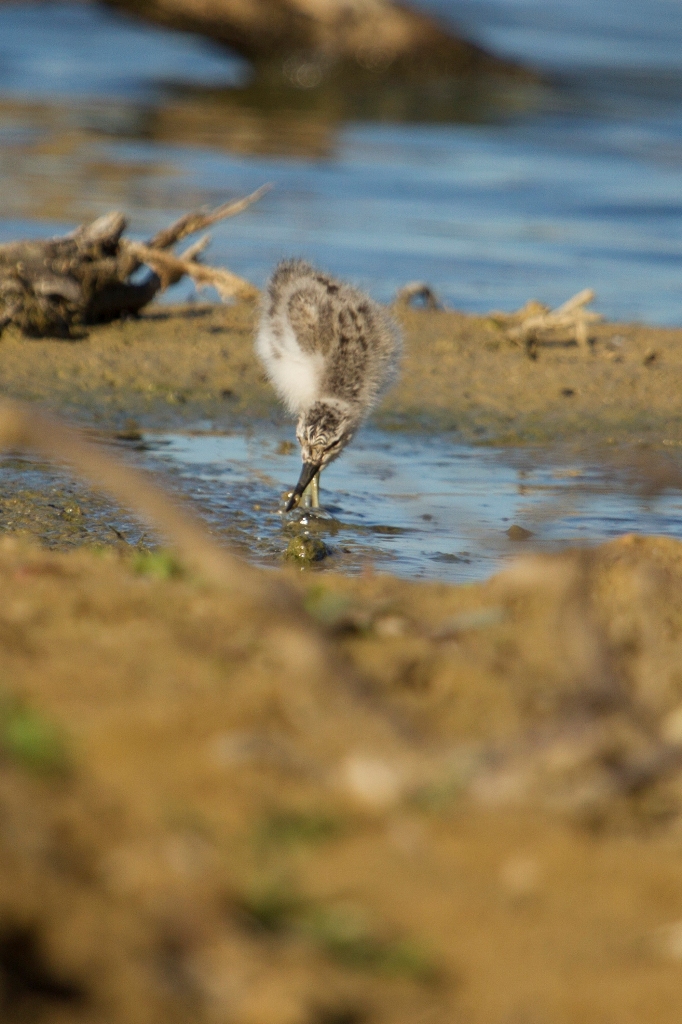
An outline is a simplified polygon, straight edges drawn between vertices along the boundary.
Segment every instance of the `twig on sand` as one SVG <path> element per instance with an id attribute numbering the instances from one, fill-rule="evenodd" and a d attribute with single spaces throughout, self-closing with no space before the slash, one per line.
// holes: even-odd
<path id="1" fill-rule="evenodd" d="M 588 344 L 588 325 L 596 323 L 603 319 L 602 315 L 585 308 L 595 297 L 595 292 L 591 289 L 584 289 L 554 310 L 533 301 L 512 314 L 494 313 L 495 320 L 511 322 L 505 329 L 507 338 L 514 343 L 524 346 L 528 349 L 536 345 L 542 334 L 562 330 L 571 331 L 576 342 L 581 348 L 586 349 Z"/>

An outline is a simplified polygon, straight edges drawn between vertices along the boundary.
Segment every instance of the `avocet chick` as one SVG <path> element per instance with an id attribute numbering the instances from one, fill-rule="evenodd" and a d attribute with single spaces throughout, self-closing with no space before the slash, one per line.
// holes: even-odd
<path id="1" fill-rule="evenodd" d="M 287 512 L 297 506 L 305 491 L 313 507 L 319 507 L 319 472 L 340 455 L 374 405 L 396 377 L 401 345 L 400 329 L 387 311 L 361 291 L 320 272 L 302 260 L 284 260 L 277 266 L 267 286 L 255 348 L 275 389 L 290 411 L 298 414 L 297 438 L 301 447 L 303 466 L 299 479 L 285 506 Z"/>

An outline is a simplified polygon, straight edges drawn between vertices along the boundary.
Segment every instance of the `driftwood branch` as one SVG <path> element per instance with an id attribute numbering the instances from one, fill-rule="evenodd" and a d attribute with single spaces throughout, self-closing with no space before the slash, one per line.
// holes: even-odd
<path id="1" fill-rule="evenodd" d="M 387 0 L 252 0 L 246 3 L 241 0 L 104 0 L 108 5 L 144 20 L 203 35 L 232 48 L 258 66 L 274 68 L 294 86 L 312 88 L 338 69 L 383 77 L 389 72 L 393 77 L 431 79 L 480 73 L 513 75 L 530 79 L 534 76 L 509 62 L 494 57 L 426 14 Z"/>
<path id="2" fill-rule="evenodd" d="M 225 269 L 206 266 L 195 261 L 199 243 L 191 247 L 186 253 L 179 257 L 167 252 L 143 244 L 123 241 L 126 251 L 141 263 L 151 268 L 161 281 L 161 288 L 165 289 L 186 275 L 190 276 L 199 287 L 213 286 L 224 301 L 235 297 L 253 299 L 258 296 L 258 289 L 249 282 Z M 202 246 L 207 242 L 206 238 L 201 240 Z"/>
<path id="3" fill-rule="evenodd" d="M 273 186 L 265 184 L 251 194 L 238 200 L 224 204 L 211 211 L 196 211 L 184 215 L 169 227 L 157 233 L 147 244 L 151 249 L 165 249 L 191 234 L 204 230 L 219 221 L 236 216 L 261 198 Z"/>
<path id="4" fill-rule="evenodd" d="M 137 313 L 159 293 L 188 274 L 201 288 L 213 284 L 223 299 L 235 297 L 252 298 L 258 294 L 254 286 L 223 268 L 213 268 L 199 263 L 197 259 L 210 240 L 205 236 L 177 257 L 167 250 L 177 241 L 223 219 L 237 215 L 261 197 L 269 186 L 263 186 L 251 195 L 223 205 L 212 211 L 197 211 L 184 215 L 168 228 L 158 233 L 145 245 L 122 238 L 127 223 L 123 213 L 113 211 L 61 237 L 31 241 L 17 241 L 0 246 L 0 330 L 12 323 L 29 336 L 75 337 L 87 325 Z M 143 265 L 151 271 L 142 282 L 130 278 Z"/>
<path id="5" fill-rule="evenodd" d="M 512 314 L 493 313 L 495 319 L 507 324 L 505 331 L 509 340 L 527 348 L 536 344 L 542 336 L 558 331 L 570 331 L 579 347 L 587 348 L 589 325 L 602 321 L 602 315 L 585 308 L 595 298 L 595 292 L 591 289 L 584 289 L 553 310 L 536 302 L 529 302 L 523 308 Z"/>
<path id="6" fill-rule="evenodd" d="M 395 300 L 398 305 L 409 306 L 417 299 L 422 301 L 424 308 L 431 310 L 439 310 L 444 308 L 443 305 L 435 292 L 426 282 L 416 281 L 408 283 L 398 290 Z"/>

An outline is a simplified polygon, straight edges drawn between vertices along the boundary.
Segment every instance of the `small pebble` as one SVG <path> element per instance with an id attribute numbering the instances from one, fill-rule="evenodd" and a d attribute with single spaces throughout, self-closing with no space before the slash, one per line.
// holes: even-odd
<path id="1" fill-rule="evenodd" d="M 511 541 L 525 541 L 534 535 L 532 531 L 526 529 L 516 524 L 512 524 L 505 532 Z"/>
<path id="2" fill-rule="evenodd" d="M 371 756 L 356 754 L 348 757 L 342 767 L 341 780 L 343 788 L 362 803 L 370 807 L 381 808 L 390 806 L 398 802 L 402 794 L 402 779 L 400 773 L 385 761 Z"/>
<path id="3" fill-rule="evenodd" d="M 411 856 L 419 855 L 427 838 L 424 824 L 421 820 L 401 818 L 390 822 L 387 831 L 387 837 L 390 843 L 402 853 Z"/>
<path id="4" fill-rule="evenodd" d="M 682 919 L 660 927 L 653 932 L 651 938 L 652 945 L 658 953 L 667 959 L 678 961 L 682 961 Z"/>
<path id="5" fill-rule="evenodd" d="M 402 636 L 406 631 L 407 624 L 405 619 L 398 616 L 384 616 L 374 620 L 374 632 L 379 636 L 389 638 Z"/>
<path id="6" fill-rule="evenodd" d="M 7 622 L 19 624 L 28 622 L 34 615 L 35 610 L 34 605 L 26 601 L 16 600 L 9 603 L 5 604 L 2 610 L 2 617 Z"/>
<path id="7" fill-rule="evenodd" d="M 515 901 L 525 900 L 534 895 L 538 890 L 541 874 L 539 862 L 531 857 L 518 855 L 511 857 L 502 864 L 500 871 L 500 882 L 507 895 Z"/>
<path id="8" fill-rule="evenodd" d="M 682 745 L 682 704 L 668 714 L 663 720 L 661 726 L 661 736 L 667 742 L 676 745 Z"/>
<path id="9" fill-rule="evenodd" d="M 66 505 L 62 510 L 60 514 L 62 518 L 70 522 L 80 522 L 83 518 L 83 514 L 81 509 L 77 503 L 73 502 Z"/>
<path id="10" fill-rule="evenodd" d="M 135 420 L 127 420 L 123 429 L 117 432 L 115 435 L 118 440 L 122 440 L 134 442 L 138 442 L 142 440 L 142 435 L 139 426 Z"/>

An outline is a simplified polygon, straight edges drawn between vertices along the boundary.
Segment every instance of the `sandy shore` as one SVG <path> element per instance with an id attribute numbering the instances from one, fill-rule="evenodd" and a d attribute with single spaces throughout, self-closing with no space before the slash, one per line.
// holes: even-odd
<path id="1" fill-rule="evenodd" d="M 450 311 L 420 311 L 402 308 L 399 313 L 406 337 L 402 378 L 377 413 L 377 422 L 405 429 L 421 428 L 454 431 L 461 440 L 504 444 L 545 443 L 568 440 L 585 443 L 682 441 L 682 329 L 652 328 L 637 324 L 598 324 L 592 332 L 592 342 L 583 350 L 569 337 L 558 336 L 538 345 L 535 360 L 507 339 L 504 329 L 494 317 L 473 317 Z M 0 345 L 0 377 L 4 394 L 36 400 L 105 428 L 120 427 L 131 418 L 148 427 L 210 419 L 218 426 L 254 418 L 283 416 L 251 350 L 255 312 L 252 304 L 228 306 L 155 307 L 141 317 L 90 329 L 87 337 L 81 341 L 29 340 L 7 330 Z"/>

